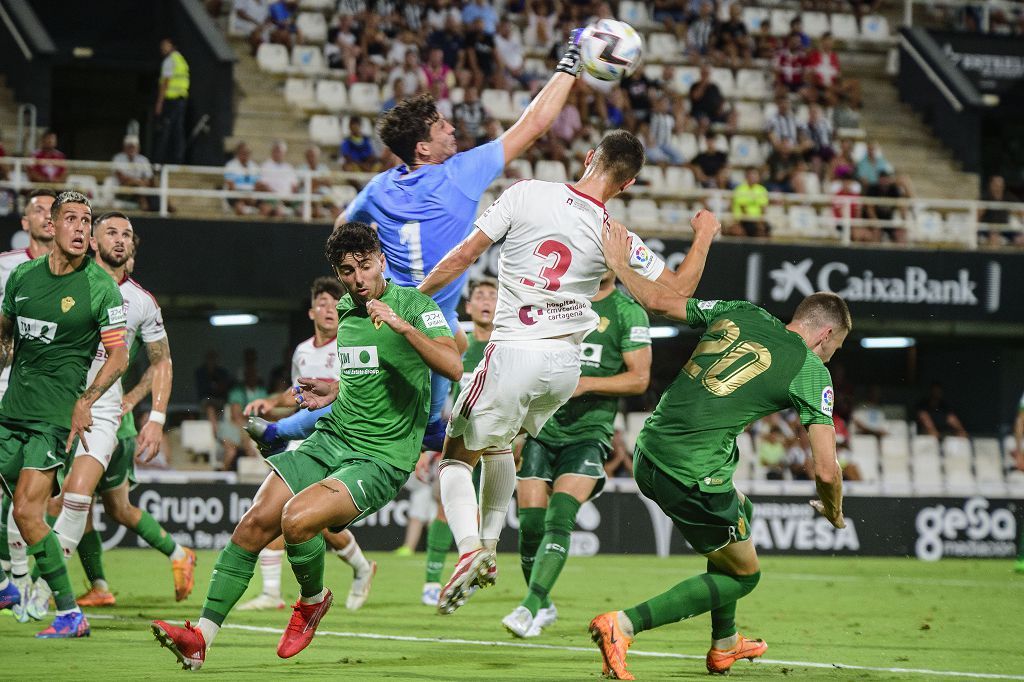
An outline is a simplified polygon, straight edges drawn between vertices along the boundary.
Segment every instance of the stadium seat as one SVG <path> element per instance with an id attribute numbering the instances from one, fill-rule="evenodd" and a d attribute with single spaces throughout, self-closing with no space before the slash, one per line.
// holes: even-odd
<path id="1" fill-rule="evenodd" d="M 763 162 L 763 156 L 761 151 L 760 144 L 756 138 L 746 135 L 733 135 L 730 142 L 729 159 L 729 163 L 735 166 L 745 167 L 752 166 L 760 166 Z"/>
<path id="2" fill-rule="evenodd" d="M 283 73 L 288 70 L 289 60 L 288 49 L 284 46 L 279 44 L 263 43 L 258 47 L 256 57 L 258 66 L 263 70 L 272 73 Z"/>
<path id="3" fill-rule="evenodd" d="M 744 6 L 742 13 L 742 19 L 747 28 L 749 34 L 756 34 L 759 30 L 762 23 L 766 21 L 770 21 L 770 14 L 769 10 L 762 7 Z"/>
<path id="4" fill-rule="evenodd" d="M 270 470 L 270 466 L 263 457 L 239 457 L 237 460 L 237 479 L 239 484 L 259 484 L 263 482 Z"/>
<path id="5" fill-rule="evenodd" d="M 858 36 L 858 28 L 856 16 L 849 13 L 836 13 L 831 16 L 831 31 L 837 40 L 845 41 L 856 40 Z"/>
<path id="6" fill-rule="evenodd" d="M 647 5 L 643 2 L 627 0 L 623 0 L 619 4 L 618 19 L 627 23 L 633 26 L 645 26 L 652 23 L 647 10 Z"/>
<path id="7" fill-rule="evenodd" d="M 526 73 L 533 74 L 544 74 L 548 71 L 543 59 L 534 57 L 525 59 L 523 68 Z"/>
<path id="8" fill-rule="evenodd" d="M 770 33 L 774 36 L 784 36 L 789 34 L 790 30 L 790 21 L 797 15 L 796 11 L 784 9 L 772 9 L 770 19 Z"/>
<path id="9" fill-rule="evenodd" d="M 976 484 L 974 472 L 972 468 L 972 457 L 970 441 L 966 438 L 949 436 L 942 441 L 942 458 L 945 481 L 945 491 L 950 494 L 969 495 L 976 493 Z"/>
<path id="10" fill-rule="evenodd" d="M 736 96 L 741 98 L 761 100 L 766 99 L 771 96 L 771 88 L 764 71 L 753 69 L 741 69 L 737 72 L 736 79 Z"/>
<path id="11" fill-rule="evenodd" d="M 656 229 L 660 227 L 660 213 L 656 202 L 651 199 L 633 199 L 629 204 L 629 225 L 634 229 Z"/>
<path id="12" fill-rule="evenodd" d="M 324 58 L 319 47 L 308 45 L 297 45 L 292 49 L 291 64 L 293 70 L 300 73 L 311 74 L 317 74 L 325 70 Z"/>
<path id="13" fill-rule="evenodd" d="M 693 213 L 687 204 L 680 202 L 662 202 L 659 209 L 660 213 L 661 227 L 667 231 L 683 233 L 693 232 L 689 222 Z"/>
<path id="14" fill-rule="evenodd" d="M 730 99 L 736 96 L 736 86 L 734 76 L 732 70 L 727 68 L 712 68 L 711 80 L 718 86 L 722 94 L 725 98 Z"/>
<path id="15" fill-rule="evenodd" d="M 862 475 L 864 482 L 872 483 L 879 480 L 879 443 L 877 437 L 870 435 L 852 435 L 851 440 L 851 460 L 856 464 Z"/>
<path id="16" fill-rule="evenodd" d="M 205 456 L 212 465 L 218 451 L 218 446 L 211 423 L 208 419 L 183 420 L 180 427 L 182 447 L 192 453 Z"/>
<path id="17" fill-rule="evenodd" d="M 1005 488 L 1003 457 L 1000 448 L 998 440 L 994 438 L 976 438 L 974 442 L 974 466 L 976 481 L 980 488 L 984 489 L 987 486 Z M 982 493 L 987 494 L 983 489 Z"/>
<path id="18" fill-rule="evenodd" d="M 534 170 L 534 177 L 538 180 L 550 182 L 568 182 L 568 176 L 564 165 L 561 161 L 546 160 L 537 160 Z"/>
<path id="19" fill-rule="evenodd" d="M 526 90 L 518 90 L 511 93 L 512 111 L 517 120 L 529 105 L 533 98 L 530 92 Z"/>
<path id="20" fill-rule="evenodd" d="M 65 184 L 69 188 L 77 190 L 85 194 L 92 199 L 96 199 L 99 194 L 99 184 L 97 180 L 94 176 L 85 174 L 69 174 L 66 178 Z"/>
<path id="21" fill-rule="evenodd" d="M 673 134 L 672 141 L 673 145 L 682 155 L 684 159 L 691 160 L 699 154 L 699 148 L 696 136 L 692 133 L 684 133 Z"/>
<path id="22" fill-rule="evenodd" d="M 462 103 L 464 100 L 464 89 L 460 87 L 454 87 L 449 90 L 449 98 L 453 106 Z"/>
<path id="23" fill-rule="evenodd" d="M 882 467 L 882 490 L 889 495 L 903 495 L 909 493 L 911 489 L 910 462 L 908 455 L 901 456 L 883 456 Z M 883 438 L 883 452 L 885 444 Z"/>
<path id="24" fill-rule="evenodd" d="M 888 40 L 890 35 L 888 21 L 884 16 L 878 15 L 869 15 L 862 18 L 861 25 L 861 37 L 866 40 L 871 41 L 883 41 Z"/>
<path id="25" fill-rule="evenodd" d="M 628 213 L 625 202 L 620 198 L 616 197 L 606 201 L 606 211 L 610 217 L 622 222 L 626 222 Z"/>
<path id="26" fill-rule="evenodd" d="M 675 68 L 672 83 L 673 89 L 678 93 L 684 95 L 688 94 L 693 84 L 699 80 L 700 76 L 700 70 L 696 67 L 683 66 Z"/>
<path id="27" fill-rule="evenodd" d="M 821 194 L 821 184 L 819 176 L 812 171 L 807 171 L 803 173 L 805 190 L 807 194 L 816 195 Z"/>
<path id="28" fill-rule="evenodd" d="M 354 199 L 357 194 L 355 187 L 347 185 L 339 185 L 331 186 L 329 193 L 332 201 L 339 209 L 343 209 Z"/>
<path id="29" fill-rule="evenodd" d="M 829 32 L 830 28 L 828 15 L 822 12 L 811 11 L 809 12 L 803 12 L 801 15 L 804 32 L 810 37 L 814 39 L 820 38 L 824 33 Z"/>
<path id="30" fill-rule="evenodd" d="M 954 211 L 947 214 L 944 223 L 944 233 L 947 238 L 954 241 L 973 244 L 974 239 L 971 230 L 971 225 L 974 220 L 974 216 L 970 213 Z"/>
<path id="31" fill-rule="evenodd" d="M 660 194 L 665 192 L 665 176 L 663 171 L 659 166 L 653 165 L 645 165 L 641 170 L 638 176 L 637 189 L 655 194 Z"/>
<path id="32" fill-rule="evenodd" d="M 945 241 L 946 237 L 945 230 L 945 225 L 943 220 L 941 214 L 936 211 L 915 209 L 914 213 L 913 230 L 915 239 L 922 241 L 938 242 Z"/>
<path id="33" fill-rule="evenodd" d="M 301 10 L 317 11 L 324 12 L 331 11 L 335 8 L 336 0 L 300 0 L 299 6 Z"/>
<path id="34" fill-rule="evenodd" d="M 683 49 L 680 47 L 676 38 L 672 33 L 652 33 L 647 36 L 647 43 L 644 57 L 645 61 L 654 62 L 669 62 L 676 61 L 683 57 Z"/>
<path id="35" fill-rule="evenodd" d="M 286 102 L 304 109 L 316 108 L 316 94 L 313 80 L 301 78 L 288 78 L 285 83 L 284 90 L 284 95 Z"/>
<path id="36" fill-rule="evenodd" d="M 666 190 L 670 193 L 682 193 L 693 189 L 696 185 L 695 177 L 691 169 L 679 166 L 671 166 L 665 169 L 665 184 Z"/>
<path id="37" fill-rule="evenodd" d="M 916 435 L 911 440 L 911 457 L 913 469 L 913 477 L 914 489 L 920 494 L 940 494 L 944 491 L 942 467 L 942 463 L 939 455 L 940 447 L 938 439 L 929 435 Z"/>
<path id="38" fill-rule="evenodd" d="M 309 135 L 311 140 L 314 144 L 326 146 L 337 147 L 341 142 L 343 135 L 341 126 L 337 116 L 331 115 L 315 115 L 311 117 L 309 124 Z"/>
<path id="39" fill-rule="evenodd" d="M 818 236 L 819 232 L 818 227 L 818 218 L 814 208 L 802 205 L 790 205 L 787 211 L 787 217 L 789 225 L 789 229 L 792 234 L 803 236 Z"/>
<path id="40" fill-rule="evenodd" d="M 507 164 L 507 169 L 513 172 L 513 176 L 522 179 L 526 179 L 533 178 L 533 170 L 529 161 L 518 157 Z"/>
<path id="41" fill-rule="evenodd" d="M 331 112 L 340 112 L 347 106 L 348 102 L 347 92 L 344 84 L 340 81 L 325 79 L 317 82 L 315 91 L 317 104 Z"/>
<path id="42" fill-rule="evenodd" d="M 630 452 L 635 447 L 636 439 L 647 418 L 651 416 L 652 412 L 630 412 L 626 414 L 626 428 L 623 435 Z"/>
<path id="43" fill-rule="evenodd" d="M 317 12 L 300 12 L 296 20 L 296 27 L 302 36 L 303 41 L 307 43 L 321 44 L 325 42 L 327 38 L 328 29 L 324 14 Z"/>
<path id="44" fill-rule="evenodd" d="M 365 114 L 375 114 L 380 111 L 381 104 L 380 93 L 376 84 L 370 83 L 354 83 L 349 86 L 349 105 L 351 109 L 358 113 Z"/>
<path id="45" fill-rule="evenodd" d="M 481 94 L 481 103 L 485 111 L 490 115 L 502 121 L 510 121 L 514 120 L 518 117 L 513 108 L 512 99 L 510 94 L 507 90 L 491 89 L 484 89 Z"/>
<path id="46" fill-rule="evenodd" d="M 664 71 L 664 66 L 660 64 L 650 64 L 648 63 L 644 65 L 642 73 L 646 79 L 653 81 L 659 81 Z"/>

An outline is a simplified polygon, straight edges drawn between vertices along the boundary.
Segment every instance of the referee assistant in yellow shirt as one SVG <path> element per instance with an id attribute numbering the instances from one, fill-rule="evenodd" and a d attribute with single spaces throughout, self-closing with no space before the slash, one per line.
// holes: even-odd
<path id="1" fill-rule="evenodd" d="M 153 158 L 158 163 L 181 164 L 185 159 L 185 122 L 190 82 L 189 67 L 187 62 L 168 37 L 160 42 L 160 51 L 164 58 L 161 67 L 158 93 L 154 110 L 157 120 L 157 135 Z"/>
<path id="2" fill-rule="evenodd" d="M 732 207 L 733 218 L 737 221 L 727 232 L 733 236 L 769 237 L 770 227 L 764 219 L 764 211 L 769 202 L 767 189 L 760 182 L 760 174 L 757 168 L 746 169 L 745 182 L 734 189 Z"/>

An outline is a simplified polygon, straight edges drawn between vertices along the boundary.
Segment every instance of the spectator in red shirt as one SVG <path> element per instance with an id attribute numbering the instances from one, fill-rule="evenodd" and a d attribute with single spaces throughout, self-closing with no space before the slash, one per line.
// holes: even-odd
<path id="1" fill-rule="evenodd" d="M 446 99 L 449 95 L 449 89 L 455 85 L 455 75 L 451 68 L 444 60 L 444 51 L 440 48 L 434 47 L 429 50 L 427 62 L 421 67 L 427 83 L 427 88 L 430 92 L 435 84 L 441 84 L 441 96 Z"/>
<path id="2" fill-rule="evenodd" d="M 844 93 L 854 108 L 860 108 L 860 90 L 859 81 L 852 79 L 844 79 L 841 74 L 841 68 L 838 56 L 833 47 L 833 40 L 830 33 L 825 33 L 820 40 L 816 49 L 807 56 L 805 74 L 806 87 L 803 94 L 807 102 L 817 102 L 829 107 L 835 106 Z"/>
<path id="3" fill-rule="evenodd" d="M 59 162 L 66 159 L 65 154 L 57 149 L 57 134 L 52 130 L 46 130 L 42 136 L 39 149 L 34 152 L 33 157 L 38 162 L 27 168 L 27 173 L 30 181 L 44 183 L 62 183 L 68 174 L 66 165 Z"/>
<path id="4" fill-rule="evenodd" d="M 840 230 L 849 210 L 849 217 L 858 220 L 861 216 L 861 206 L 859 201 L 839 199 L 842 197 L 861 197 L 861 186 L 854 178 L 852 171 L 845 169 L 841 169 L 837 171 L 837 180 L 831 187 L 831 194 L 836 198 L 833 202 L 833 212 Z"/>
<path id="5" fill-rule="evenodd" d="M 804 76 L 806 57 L 799 34 L 790 34 L 784 47 L 775 54 L 773 67 L 776 77 L 777 85 L 786 92 L 791 93 L 799 92 L 804 87 Z"/>

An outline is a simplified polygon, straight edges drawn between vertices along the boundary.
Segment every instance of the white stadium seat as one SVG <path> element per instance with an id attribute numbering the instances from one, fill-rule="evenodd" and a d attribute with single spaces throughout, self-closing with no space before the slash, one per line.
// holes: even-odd
<path id="1" fill-rule="evenodd" d="M 651 199 L 633 199 L 629 204 L 629 222 L 630 226 L 637 229 L 642 228 L 656 228 L 660 227 L 660 213 L 657 205 L 655 201 Z"/>
<path id="2" fill-rule="evenodd" d="M 333 10 L 336 4 L 335 0 L 300 0 L 299 6 L 301 10 L 319 11 L 324 12 Z"/>
<path id="3" fill-rule="evenodd" d="M 627 221 L 627 210 L 625 202 L 620 198 L 616 197 L 606 201 L 606 211 L 611 218 L 624 223 Z"/>
<path id="4" fill-rule="evenodd" d="M 351 109 L 362 114 L 374 114 L 378 113 L 381 107 L 381 101 L 379 89 L 376 84 L 370 83 L 354 83 L 349 86 L 349 104 Z"/>
<path id="5" fill-rule="evenodd" d="M 296 19 L 296 27 L 302 36 L 303 40 L 308 43 L 314 43 L 321 44 L 325 42 L 327 38 L 328 29 L 326 21 L 322 13 L 306 12 L 301 12 Z"/>
<path id="6" fill-rule="evenodd" d="M 689 161 L 699 154 L 699 148 L 696 136 L 692 133 L 688 133 L 684 132 L 673 135 L 672 140 L 673 145 L 682 155 L 685 160 Z"/>
<path id="7" fill-rule="evenodd" d="M 633 26 L 643 26 L 652 23 L 648 12 L 646 3 L 637 1 L 628 0 L 624 0 L 619 3 L 618 19 Z"/>
<path id="8" fill-rule="evenodd" d="M 314 85 L 314 81 L 310 79 L 298 78 L 288 78 L 285 83 L 284 92 L 285 100 L 290 104 L 303 108 L 314 108 L 316 105 L 316 97 Z"/>
<path id="9" fill-rule="evenodd" d="M 651 416 L 652 412 L 630 412 L 626 414 L 626 428 L 623 435 L 630 452 L 635 447 L 636 439 L 646 420 Z"/>
<path id="10" fill-rule="evenodd" d="M 667 192 L 671 194 L 685 192 L 693 189 L 696 185 L 695 177 L 691 169 L 679 166 L 669 166 L 665 171 L 665 185 Z"/>
<path id="11" fill-rule="evenodd" d="M 680 94 L 688 94 L 690 89 L 694 83 L 698 81 L 700 77 L 700 68 L 683 66 L 675 68 L 672 85 L 674 90 Z"/>
<path id="12" fill-rule="evenodd" d="M 483 89 L 480 100 L 485 111 L 490 115 L 500 120 L 507 121 L 515 120 L 518 117 L 514 110 L 510 93 L 506 90 L 492 89 Z"/>
<path id="13" fill-rule="evenodd" d="M 741 98 L 752 99 L 765 99 L 771 96 L 771 88 L 764 71 L 755 69 L 741 69 L 737 72 L 736 79 L 736 96 Z"/>
<path id="14" fill-rule="evenodd" d="M 829 32 L 830 28 L 828 15 L 822 12 L 809 11 L 811 12 L 803 12 L 801 15 L 804 32 L 810 37 L 814 39 L 820 38 L 824 33 Z"/>
<path id="15" fill-rule="evenodd" d="M 317 104 L 331 112 L 339 112 L 346 108 L 348 101 L 347 92 L 344 84 L 340 81 L 328 79 L 317 81 L 316 88 L 316 98 Z"/>
<path id="16" fill-rule="evenodd" d="M 771 9 L 770 28 L 771 34 L 775 36 L 784 36 L 789 34 L 790 30 L 790 21 L 797 15 L 796 11 L 783 9 Z"/>
<path id="17" fill-rule="evenodd" d="M 525 90 L 516 90 L 511 95 L 512 112 L 517 120 L 519 118 L 532 101 L 532 96 L 530 92 Z"/>
<path id="18" fill-rule="evenodd" d="M 638 176 L 639 189 L 641 189 L 656 194 L 662 194 L 665 190 L 665 178 L 664 173 L 660 167 L 655 165 L 645 165 L 641 170 Z"/>
<path id="19" fill-rule="evenodd" d="M 750 166 L 760 166 L 763 162 L 763 156 L 761 150 L 759 141 L 754 137 L 745 135 L 733 135 L 730 142 L 729 159 L 729 163 L 735 166 L 747 167 Z"/>
<path id="20" fill-rule="evenodd" d="M 911 478 L 910 474 L 909 457 L 905 456 L 883 456 L 882 465 L 882 490 L 888 494 L 905 494 L 910 491 Z"/>
<path id="21" fill-rule="evenodd" d="M 881 41 L 888 40 L 890 35 L 888 21 L 884 16 L 878 15 L 869 15 L 864 17 L 861 22 L 861 35 L 865 40 L 874 41 Z"/>
<path id="22" fill-rule="evenodd" d="M 848 13 L 836 13 L 831 16 L 831 31 L 835 39 L 845 41 L 856 40 L 858 36 L 858 30 L 857 19 L 855 15 Z"/>
<path id="23" fill-rule="evenodd" d="M 212 425 L 208 419 L 183 420 L 180 427 L 181 441 L 181 446 L 192 453 L 205 455 L 212 463 L 218 448 Z"/>
<path id="24" fill-rule="evenodd" d="M 568 177 L 565 166 L 562 162 L 553 160 L 537 160 L 534 170 L 534 175 L 535 179 L 549 182 L 568 182 Z"/>
<path id="25" fill-rule="evenodd" d="M 529 179 L 533 178 L 533 170 L 529 161 L 518 157 L 507 164 L 507 169 L 513 172 L 513 176 L 522 179 Z"/>
<path id="26" fill-rule="evenodd" d="M 256 57 L 258 66 L 263 70 L 272 73 L 283 73 L 288 70 L 289 60 L 288 50 L 285 46 L 277 44 L 267 43 L 263 43 L 258 48 Z"/>
<path id="27" fill-rule="evenodd" d="M 319 47 L 308 45 L 298 45 L 293 48 L 292 53 L 291 62 L 293 70 L 301 73 L 312 74 L 316 74 L 325 70 L 325 65 L 322 53 Z"/>
<path id="28" fill-rule="evenodd" d="M 449 92 L 449 98 L 453 106 L 462 103 L 464 99 L 465 92 L 463 88 L 459 87 L 452 87 Z"/>
<path id="29" fill-rule="evenodd" d="M 659 210 L 661 225 L 664 230 L 682 233 L 687 232 L 692 232 L 689 222 L 693 214 L 689 206 L 686 203 L 666 201 L 661 203 Z"/>
<path id="30" fill-rule="evenodd" d="M 947 493 L 969 495 L 976 492 L 976 484 L 974 472 L 972 468 L 972 455 L 970 441 L 966 438 L 949 436 L 945 438 L 942 443 L 943 468 L 945 479 L 945 489 Z"/>
<path id="31" fill-rule="evenodd" d="M 743 21 L 747 28 L 749 34 L 754 34 L 759 32 L 760 26 L 763 22 L 770 21 L 770 14 L 769 10 L 762 7 L 758 7 L 744 6 L 742 13 Z"/>
<path id="32" fill-rule="evenodd" d="M 668 33 L 652 33 L 648 35 L 644 59 L 650 62 L 669 62 L 679 60 L 683 55 L 683 51 L 679 45 L 675 35 Z"/>
<path id="33" fill-rule="evenodd" d="M 99 193 L 99 184 L 97 180 L 94 176 L 85 174 L 69 174 L 66 178 L 66 185 L 85 194 L 89 197 L 95 199 Z"/>
<path id="34" fill-rule="evenodd" d="M 879 480 L 879 445 L 877 437 L 869 435 L 852 435 L 851 440 L 851 460 L 856 464 L 862 475 L 864 482 L 872 483 Z"/>
<path id="35" fill-rule="evenodd" d="M 728 99 L 733 98 L 736 94 L 736 86 L 734 77 L 731 69 L 725 68 L 712 68 L 711 80 L 718 86 L 723 96 Z"/>
<path id="36" fill-rule="evenodd" d="M 310 138 L 314 144 L 326 146 L 339 146 L 343 137 L 341 125 L 336 115 L 315 115 L 311 117 L 309 124 L 309 134 Z"/>
<path id="37" fill-rule="evenodd" d="M 336 185 L 330 187 L 329 195 L 334 204 L 340 209 L 344 209 L 357 195 L 357 191 L 352 185 Z"/>
<path id="38" fill-rule="evenodd" d="M 806 193 L 813 195 L 821 194 L 821 186 L 820 177 L 812 171 L 808 171 L 804 173 L 804 184 Z"/>
<path id="39" fill-rule="evenodd" d="M 818 218 L 814 208 L 807 206 L 797 205 L 793 205 L 788 208 L 787 216 L 791 233 L 803 236 L 817 236 L 818 232 Z"/>

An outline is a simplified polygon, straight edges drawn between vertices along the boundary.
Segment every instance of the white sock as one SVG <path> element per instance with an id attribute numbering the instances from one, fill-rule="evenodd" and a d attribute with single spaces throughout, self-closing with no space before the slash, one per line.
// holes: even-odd
<path id="1" fill-rule="evenodd" d="M 91 496 L 69 492 L 65 492 L 63 502 L 63 507 L 53 527 L 64 553 L 65 560 L 70 558 L 74 553 L 85 531 L 92 499 Z"/>
<path id="2" fill-rule="evenodd" d="M 210 620 L 201 617 L 196 627 L 201 631 L 207 648 L 209 648 L 221 627 Z"/>
<path id="3" fill-rule="evenodd" d="M 80 608 L 76 605 L 74 608 L 66 610 L 56 610 L 56 616 L 63 616 L 72 613 L 80 612 Z"/>
<path id="4" fill-rule="evenodd" d="M 93 581 L 92 586 L 93 588 L 101 591 L 108 592 L 109 590 L 109 586 L 107 582 L 103 579 L 97 579 Z"/>
<path id="5" fill-rule="evenodd" d="M 364 573 L 370 569 L 370 564 L 363 554 L 360 547 L 352 535 L 349 544 L 345 547 L 336 551 L 338 556 L 353 569 L 353 575 L 357 576 Z"/>
<path id="6" fill-rule="evenodd" d="M 481 547 L 477 517 L 478 513 L 478 506 L 472 479 L 472 467 L 466 463 L 452 459 L 445 459 L 440 463 L 438 476 L 441 497 L 448 523 L 461 555 Z"/>
<path id="7" fill-rule="evenodd" d="M 11 573 L 11 564 L 10 560 L 4 559 L 0 559 L 0 569 L 5 573 Z"/>
<path id="8" fill-rule="evenodd" d="M 173 551 L 168 557 L 170 561 L 177 561 L 185 559 L 187 555 L 184 550 L 180 545 L 176 543 Z"/>
<path id="9" fill-rule="evenodd" d="M 281 578 L 283 558 L 285 551 L 279 550 L 263 549 L 259 554 L 259 561 L 263 584 L 262 592 L 268 595 L 280 598 L 281 590 Z"/>
<path id="10" fill-rule="evenodd" d="M 631 638 L 634 637 L 634 629 L 632 623 L 623 611 L 617 611 L 616 617 L 619 627 L 626 636 Z"/>
<path id="11" fill-rule="evenodd" d="M 482 545 L 494 550 L 501 531 L 504 527 L 509 504 L 516 487 L 516 474 L 514 458 L 510 449 L 483 453 L 480 500 L 481 529 L 480 534 Z"/>
<path id="12" fill-rule="evenodd" d="M 323 588 L 318 594 L 311 597 L 300 597 L 301 604 L 314 604 L 321 603 L 325 598 L 327 593 L 327 589 Z"/>
<path id="13" fill-rule="evenodd" d="M 4 590 L 8 587 L 10 583 L 10 579 L 6 577 L 4 577 L 4 578 L 0 583 L 0 590 Z"/>
<path id="14" fill-rule="evenodd" d="M 14 519 L 13 510 L 13 504 L 9 515 L 7 529 L 8 535 L 7 539 L 11 558 L 11 573 L 14 578 L 21 578 L 28 574 L 28 567 L 27 546 Z"/>

